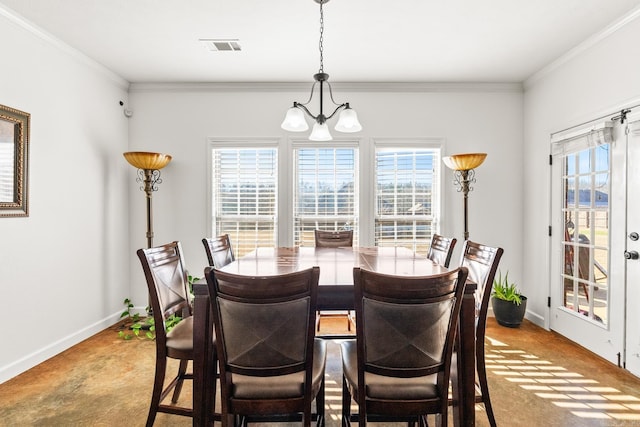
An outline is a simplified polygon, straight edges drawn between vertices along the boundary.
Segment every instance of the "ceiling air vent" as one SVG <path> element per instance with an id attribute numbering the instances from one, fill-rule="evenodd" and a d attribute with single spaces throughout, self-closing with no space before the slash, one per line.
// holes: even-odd
<path id="1" fill-rule="evenodd" d="M 198 39 L 209 51 L 241 51 L 241 47 L 237 39 Z"/>

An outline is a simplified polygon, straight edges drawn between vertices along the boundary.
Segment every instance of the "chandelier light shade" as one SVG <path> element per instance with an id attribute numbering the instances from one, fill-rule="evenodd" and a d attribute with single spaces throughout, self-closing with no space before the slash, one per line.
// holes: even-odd
<path id="1" fill-rule="evenodd" d="M 327 141 L 333 140 L 326 122 L 339 113 L 338 121 L 335 127 L 336 131 L 347 133 L 357 132 L 363 129 L 358 120 L 357 114 L 350 106 L 348 102 L 338 104 L 333 98 L 331 84 L 328 82 L 329 74 L 325 73 L 323 67 L 323 43 L 324 25 L 323 4 L 330 0 L 313 0 L 320 5 L 320 37 L 319 41 L 320 63 L 319 72 L 313 75 L 314 81 L 309 98 L 305 103 L 294 102 L 292 107 L 287 112 L 285 118 L 281 125 L 282 129 L 293 132 L 305 132 L 309 127 L 305 118 L 305 114 L 315 122 L 311 133 L 309 139 L 313 141 Z M 316 86 L 318 86 L 319 96 L 319 113 L 315 116 L 307 107 L 312 100 Z M 326 116 L 323 106 L 325 85 L 327 88 L 329 97 L 335 107 L 333 111 Z"/>
<path id="2" fill-rule="evenodd" d="M 326 122 L 321 124 L 317 122 L 313 125 L 312 132 L 309 137 L 310 140 L 315 141 L 329 141 L 333 139 L 330 133 L 329 128 Z"/>
<path id="3" fill-rule="evenodd" d="M 309 127 L 304 117 L 304 111 L 296 107 L 292 107 L 287 110 L 286 115 L 281 127 L 285 130 L 293 132 L 300 132 L 308 130 Z"/>
<path id="4" fill-rule="evenodd" d="M 442 159 L 446 166 L 454 171 L 454 184 L 458 186 L 458 192 L 462 192 L 464 197 L 463 201 L 464 203 L 464 239 L 468 240 L 469 236 L 468 225 L 468 193 L 473 190 L 472 184 L 476 182 L 474 169 L 480 166 L 484 161 L 487 155 L 486 153 L 467 153 L 465 154 L 458 154 L 446 157 Z"/>

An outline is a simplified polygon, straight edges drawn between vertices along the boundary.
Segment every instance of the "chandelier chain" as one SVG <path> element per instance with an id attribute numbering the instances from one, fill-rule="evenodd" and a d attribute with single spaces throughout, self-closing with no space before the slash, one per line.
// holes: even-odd
<path id="1" fill-rule="evenodd" d="M 319 72 L 323 74 L 323 42 L 324 24 L 323 5 L 324 1 L 320 1 L 320 32 L 319 43 L 320 61 L 320 65 Z"/>

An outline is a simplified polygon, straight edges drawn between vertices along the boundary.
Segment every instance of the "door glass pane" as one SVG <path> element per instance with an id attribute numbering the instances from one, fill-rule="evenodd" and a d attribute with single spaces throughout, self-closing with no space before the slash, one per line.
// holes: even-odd
<path id="1" fill-rule="evenodd" d="M 571 177 L 564 178 L 564 187 L 565 195 L 564 199 L 565 208 L 573 208 L 576 203 L 575 192 L 576 188 L 575 183 L 575 179 Z"/>
<path id="2" fill-rule="evenodd" d="M 589 173 L 591 169 L 591 161 L 590 150 L 584 150 L 578 153 L 578 160 L 579 158 L 578 165 L 579 169 L 578 173 L 582 174 Z"/>
<path id="3" fill-rule="evenodd" d="M 564 308 L 579 313 L 596 322 L 607 325 L 609 301 L 608 267 L 609 263 L 609 192 L 610 186 L 609 173 L 609 145 L 604 145 L 583 150 L 578 153 L 566 156 L 563 160 L 563 193 L 565 226 L 563 244 L 564 269 L 563 273 L 564 293 Z"/>
<path id="4" fill-rule="evenodd" d="M 566 175 L 570 177 L 570 176 L 574 176 L 576 173 L 576 156 L 575 154 L 571 154 L 566 157 L 565 163 L 566 171 Z"/>

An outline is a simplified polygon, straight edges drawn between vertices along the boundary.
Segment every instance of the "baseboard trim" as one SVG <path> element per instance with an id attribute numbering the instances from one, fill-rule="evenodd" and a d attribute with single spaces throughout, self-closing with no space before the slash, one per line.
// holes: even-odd
<path id="1" fill-rule="evenodd" d="M 5 366 L 0 367 L 0 384 L 1 384 L 13 378 L 73 346 L 103 330 L 115 324 L 120 318 L 120 311 L 100 320 L 80 330 L 46 346 L 16 361 Z"/>
<path id="2" fill-rule="evenodd" d="M 530 311 L 526 311 L 525 314 L 525 318 L 540 327 L 548 330 L 545 326 L 545 321 L 544 317 Z"/>
<path id="3" fill-rule="evenodd" d="M 527 310 L 525 313 L 525 318 L 540 327 L 547 330 L 549 329 L 544 326 L 545 325 L 545 321 L 544 317 L 537 314 L 533 312 Z M 495 317 L 493 313 L 492 307 L 490 305 L 487 316 L 490 317 Z"/>

